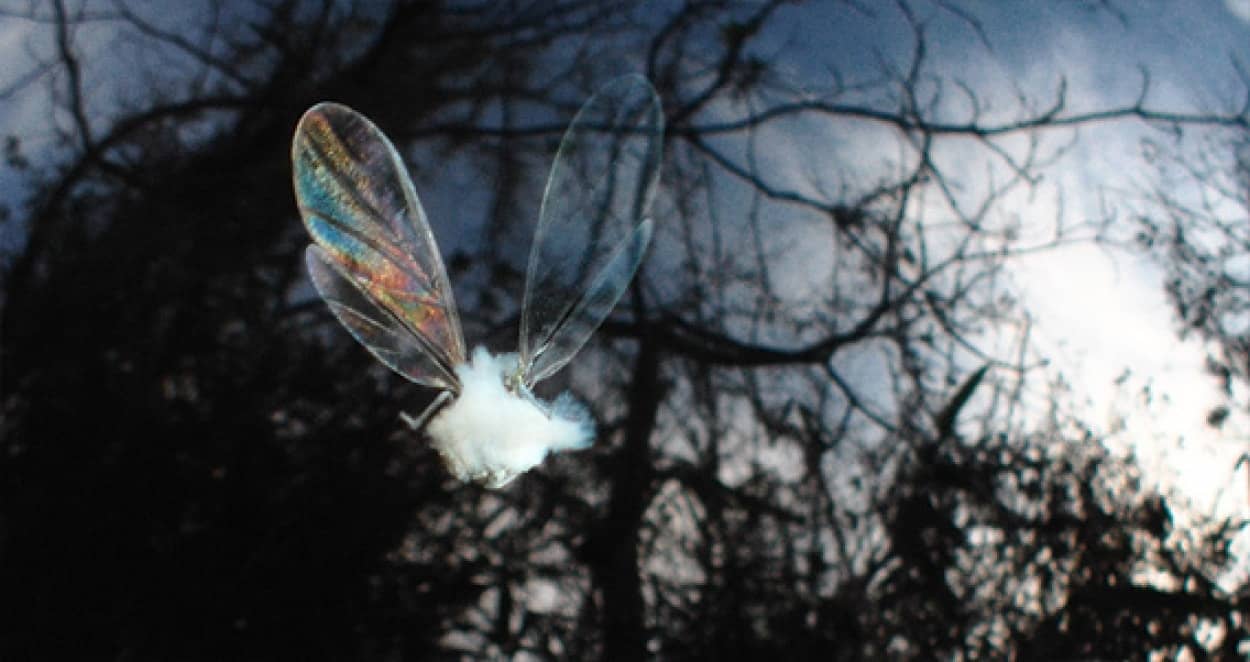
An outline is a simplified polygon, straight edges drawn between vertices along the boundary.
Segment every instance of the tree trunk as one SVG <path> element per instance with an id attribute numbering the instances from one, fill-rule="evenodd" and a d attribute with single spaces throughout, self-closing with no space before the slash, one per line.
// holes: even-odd
<path id="1" fill-rule="evenodd" d="M 596 527 L 596 533 L 588 548 L 592 575 L 601 594 L 604 638 L 603 659 L 611 661 L 633 661 L 646 659 L 644 612 L 637 545 L 638 530 L 651 492 L 651 466 L 649 460 L 649 438 L 654 426 L 661 395 L 658 380 L 658 355 L 654 342 L 644 338 L 636 361 L 632 383 L 629 390 L 629 414 L 625 434 L 625 442 L 612 461 L 615 472 L 607 517 Z"/>

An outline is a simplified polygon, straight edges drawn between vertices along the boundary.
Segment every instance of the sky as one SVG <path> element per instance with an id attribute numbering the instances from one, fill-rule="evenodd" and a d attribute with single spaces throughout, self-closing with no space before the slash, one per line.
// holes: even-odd
<path id="1" fill-rule="evenodd" d="M 1203 370 L 1206 349 L 1198 340 L 1179 341 L 1158 266 L 1132 253 L 1084 243 L 1022 260 L 1013 267 L 1013 277 L 1034 322 L 1039 351 L 1088 399 L 1084 406 L 1093 422 L 1133 446 L 1160 481 L 1180 488 L 1201 507 L 1249 513 L 1246 466 L 1233 473 L 1239 455 L 1250 449 L 1250 427 L 1243 416 L 1230 421 L 1222 433 L 1205 425 L 1206 412 L 1220 401 L 1217 385 Z M 917 12 L 930 35 L 929 53 L 932 73 L 958 77 L 981 94 L 987 120 L 1011 118 L 1019 109 L 1015 96 L 1019 89 L 1039 101 L 1051 101 L 1061 77 L 1066 82 L 1068 106 L 1073 111 L 1133 103 L 1141 93 L 1144 69 L 1150 73 L 1147 106 L 1185 111 L 1234 109 L 1248 91 L 1238 81 L 1234 60 L 1250 64 L 1250 0 L 1110 3 L 1120 14 L 1092 11 L 1085 2 L 963 2 L 980 22 L 981 34 L 953 15 L 933 5 Z M 1107 214 L 1100 190 L 1145 192 L 1152 173 L 1141 157 L 1140 139 L 1152 132 L 1132 123 L 1082 128 L 1074 151 L 1044 172 L 1048 183 L 1012 200 L 1006 210 L 1047 232 L 1059 212 L 1069 222 Z M 883 49 L 887 58 L 906 57 L 912 42 L 898 14 L 884 10 L 874 15 L 834 11 L 815 17 L 807 4 L 790 32 L 776 41 L 813 56 L 791 62 L 788 74 L 796 80 L 819 80 L 820 73 L 836 66 L 847 78 L 874 68 Z M 1146 388 L 1154 396 L 1148 406 L 1141 395 Z M 955 105 L 951 118 L 967 115 Z M 871 154 L 859 161 L 871 168 Z M 952 162 L 970 155 L 952 154 Z"/>
<path id="2" fill-rule="evenodd" d="M 1017 271 L 1025 299 L 1039 321 L 1040 340 L 1048 355 L 1089 397 L 1093 421 L 1105 420 L 1109 431 L 1125 425 L 1121 439 L 1129 440 L 1162 481 L 1178 485 L 1201 506 L 1249 513 L 1245 464 L 1237 476 L 1233 469 L 1239 455 L 1250 449 L 1250 429 L 1243 415 L 1229 422 L 1222 434 L 1205 424 L 1206 413 L 1221 400 L 1217 385 L 1203 370 L 1206 348 L 1197 340 L 1180 341 L 1164 291 L 1162 270 L 1136 255 L 1085 245 L 1025 261 Z M 1138 3 L 1124 28 L 1103 21 L 1069 23 L 1055 30 L 1052 44 L 1033 38 L 1032 57 L 1007 57 L 1011 70 L 1022 69 L 1028 77 L 1038 59 L 1049 59 L 1069 74 L 1071 98 L 1092 104 L 1122 102 L 1135 98 L 1142 77 L 1133 69 L 1144 66 L 1152 74 L 1148 104 L 1197 111 L 1239 101 L 1246 88 L 1237 84 L 1232 59 L 1250 62 L 1250 2 L 1208 2 Z M 1137 140 L 1144 133 L 1137 127 L 1102 127 L 1084 133 L 1086 141 L 1065 167 L 1069 208 L 1097 216 L 1101 202 L 1087 184 L 1094 182 L 1119 190 L 1135 190 L 1149 183 L 1149 170 L 1142 162 Z M 1139 395 L 1148 387 L 1156 397 L 1148 406 Z"/>
<path id="3" fill-rule="evenodd" d="M 1207 413 L 1222 400 L 1218 385 L 1203 368 L 1210 348 L 1197 339 L 1178 339 L 1176 321 L 1163 289 L 1163 269 L 1139 254 L 1084 242 L 1019 260 L 1011 266 L 1011 278 L 1031 322 L 1035 355 L 1046 358 L 1050 375 L 1062 376 L 1077 396 L 1076 411 L 1118 451 L 1137 454 L 1150 480 L 1204 512 L 1250 516 L 1250 461 L 1237 466 L 1239 457 L 1250 450 L 1250 419 L 1237 411 L 1219 431 L 1206 424 Z M 1018 117 L 1022 93 L 1037 110 L 1054 101 L 1061 80 L 1066 87 L 1067 110 L 1078 112 L 1137 103 L 1149 74 L 1144 106 L 1181 112 L 1234 111 L 1250 91 L 1239 80 L 1236 64 L 1250 62 L 1250 0 L 1108 2 L 1113 11 L 1093 11 L 1083 2 L 962 2 L 979 21 L 979 30 L 940 6 L 914 3 L 927 35 L 928 70 L 935 78 L 958 79 L 977 92 L 986 123 Z M 1042 184 L 1010 197 L 1000 212 L 1021 219 L 1024 232 L 1046 237 L 1059 217 L 1070 223 L 1110 216 L 1125 220 L 1153 182 L 1153 172 L 1142 157 L 1142 138 L 1161 139 L 1158 131 L 1130 122 L 1082 127 L 1071 151 L 1045 170 Z M 864 12 L 849 12 L 835 3 L 805 3 L 793 8 L 756 49 L 762 56 L 778 59 L 778 77 L 795 88 L 818 96 L 834 70 L 848 86 L 877 75 L 881 61 L 906 62 L 915 41 L 901 15 L 881 4 L 861 3 Z M 766 170 L 776 185 L 802 189 L 804 173 L 836 171 L 853 187 L 900 160 L 899 153 L 881 147 L 882 130 L 849 123 L 824 136 L 796 127 L 792 136 L 769 136 L 785 147 L 774 151 Z M 995 169 L 979 147 L 954 145 L 941 155 L 948 168 Z M 953 91 L 947 112 L 952 122 L 968 118 L 968 108 Z M 1066 130 L 1044 134 L 1043 143 L 1059 144 L 1075 137 Z M 785 248 L 793 255 L 826 249 L 818 242 Z M 795 258 L 789 263 L 803 266 L 794 281 L 801 282 L 813 261 Z M 857 367 L 863 376 L 882 370 L 861 357 Z M 1240 554 L 1250 554 L 1250 535 L 1239 540 Z M 1050 393 L 1037 390 L 1039 404 Z"/>
<path id="4" fill-rule="evenodd" d="M 1236 416 L 1222 433 L 1205 425 L 1206 412 L 1219 401 L 1216 385 L 1202 369 L 1206 349 L 1196 340 L 1181 342 L 1161 287 L 1162 271 L 1138 256 L 1085 244 L 1022 260 L 1011 273 L 1035 324 L 1038 352 L 1082 394 L 1088 418 L 1142 458 L 1152 477 L 1190 497 L 1199 508 L 1250 514 L 1250 463 L 1234 472 L 1237 457 L 1250 449 L 1250 421 Z M 1220 109 L 1247 92 L 1238 80 L 1233 61 L 1250 63 L 1250 0 L 1157 0 L 1107 3 L 1114 11 L 1091 10 L 1096 3 L 971 0 L 962 4 L 980 23 L 980 31 L 939 5 L 916 2 L 917 16 L 927 25 L 929 71 L 948 80 L 957 78 L 979 92 L 986 121 L 1016 116 L 1021 92 L 1043 106 L 1064 79 L 1071 110 L 1132 103 L 1140 94 L 1145 69 L 1151 77 L 1147 105 L 1177 110 Z M 818 93 L 836 71 L 848 83 L 875 78 L 881 63 L 905 61 L 913 46 L 910 30 L 893 4 L 860 2 L 856 12 L 839 3 L 803 3 L 787 9 L 756 48 L 777 63 L 776 74 L 799 89 Z M 1140 191 L 1150 184 L 1150 174 L 1140 155 L 1139 141 L 1148 131 L 1131 123 L 1082 129 L 1075 150 L 1046 171 L 1046 181 L 1030 193 L 1013 197 L 1007 210 L 1042 232 L 1060 215 L 1071 221 L 1106 214 L 1099 190 Z M 0 134 L 20 136 L 25 152 L 37 167 L 52 167 L 64 154 L 54 129 L 67 118 L 45 116 L 48 91 L 38 87 L 0 98 Z M 47 26 L 0 17 L 0 92 L 52 52 Z M 885 168 L 896 154 L 880 154 L 870 129 L 827 136 L 830 158 L 859 165 L 846 176 L 870 181 L 873 168 Z M 89 73 L 100 81 L 116 81 L 120 58 L 134 55 L 116 51 L 107 25 L 90 25 L 75 35 Z M 793 141 L 792 160 L 780 155 L 775 172 L 782 178 L 826 165 L 800 138 Z M 22 174 L 0 165 L 0 200 L 16 212 L 24 193 Z M 4 226 L 0 250 L 10 254 L 21 242 L 13 223 Z M 90 90 L 99 105 L 119 103 L 123 96 L 102 86 Z M 983 167 L 975 153 L 954 149 L 945 157 Z M 948 110 L 956 119 L 968 110 L 953 102 Z M 1050 139 L 1061 142 L 1072 134 L 1057 131 Z M 1148 404 L 1141 395 L 1147 388 L 1153 397 Z"/>

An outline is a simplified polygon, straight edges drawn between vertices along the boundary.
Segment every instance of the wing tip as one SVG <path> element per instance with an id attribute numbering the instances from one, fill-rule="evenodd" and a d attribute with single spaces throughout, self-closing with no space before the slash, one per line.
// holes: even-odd
<path id="1" fill-rule="evenodd" d="M 356 110 L 342 103 L 331 101 L 321 101 L 306 109 L 297 122 L 292 143 L 292 155 L 295 162 L 299 163 L 299 154 L 316 135 L 331 133 L 334 127 L 350 127 L 362 125 L 368 129 L 370 133 L 381 133 L 370 120 Z"/>
<path id="2" fill-rule="evenodd" d="M 303 126 L 306 122 L 345 114 L 358 115 L 358 113 L 350 107 L 344 104 L 333 101 L 321 101 L 309 107 L 302 115 L 297 126 Z"/>

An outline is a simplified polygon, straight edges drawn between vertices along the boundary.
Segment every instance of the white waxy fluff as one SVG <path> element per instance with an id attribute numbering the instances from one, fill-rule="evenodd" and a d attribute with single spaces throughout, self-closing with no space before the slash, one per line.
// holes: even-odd
<path id="1" fill-rule="evenodd" d="M 567 394 L 563 394 L 552 404 L 540 403 L 544 410 L 534 400 L 509 392 L 504 385 L 504 376 L 515 372 L 517 363 L 516 354 L 491 355 L 484 347 L 476 347 L 469 362 L 456 367 L 456 373 L 461 383 L 461 393 L 429 422 L 427 432 L 451 473 L 463 481 L 477 480 L 492 488 L 502 487 L 520 474 L 539 464 L 548 453 L 588 447 L 594 440 L 593 423 L 586 409 Z"/>

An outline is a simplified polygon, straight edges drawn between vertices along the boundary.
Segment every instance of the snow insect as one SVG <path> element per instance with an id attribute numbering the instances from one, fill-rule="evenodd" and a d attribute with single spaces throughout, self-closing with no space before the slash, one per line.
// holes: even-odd
<path id="1" fill-rule="evenodd" d="M 382 363 L 411 381 L 443 391 L 418 418 L 400 415 L 415 431 L 427 423 L 426 431 L 452 475 L 498 488 L 542 461 L 548 452 L 588 447 L 595 436 L 590 414 L 566 392 L 550 404 L 535 397 L 532 387 L 565 367 L 610 312 L 636 272 L 652 235 L 652 220 L 641 220 L 657 182 L 664 122 L 657 95 L 649 83 L 637 75 L 611 81 L 584 105 L 565 133 L 549 177 L 530 254 L 521 311 L 518 353 L 494 356 L 482 346 L 467 355 L 451 287 L 427 219 L 398 151 L 374 124 L 346 106 L 324 102 L 309 109 L 297 125 L 292 148 L 295 193 L 304 223 L 315 243 L 306 248 L 306 264 L 315 287 L 342 325 Z"/>

